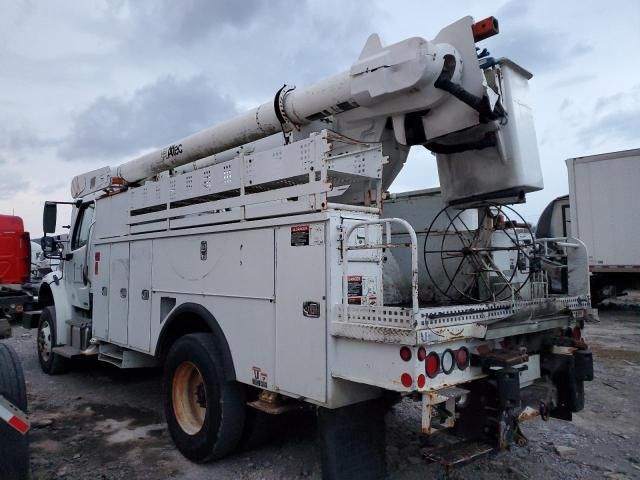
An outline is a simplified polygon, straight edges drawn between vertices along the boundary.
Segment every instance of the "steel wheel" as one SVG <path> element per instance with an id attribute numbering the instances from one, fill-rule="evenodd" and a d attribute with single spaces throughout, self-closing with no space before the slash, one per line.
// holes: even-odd
<path id="1" fill-rule="evenodd" d="M 224 361 L 220 353 L 220 345 L 212 333 L 191 333 L 178 338 L 171 347 L 165 360 L 163 376 L 163 403 L 169 432 L 176 446 L 185 457 L 197 462 L 205 462 L 224 457 L 236 451 L 240 443 L 245 424 L 246 392 L 245 386 L 231 379 L 225 378 Z"/>
<path id="2" fill-rule="evenodd" d="M 175 417 L 178 423 L 183 430 L 190 435 L 194 435 L 200 431 L 204 424 L 206 415 L 207 399 L 206 391 L 202 375 L 196 366 L 192 362 L 185 361 L 179 365 L 175 372 L 172 384 L 172 401 Z"/>
<path id="3" fill-rule="evenodd" d="M 38 353 L 40 357 L 43 362 L 48 363 L 50 359 L 52 351 L 51 327 L 48 321 L 44 320 L 38 332 L 37 345 Z"/>
<path id="4" fill-rule="evenodd" d="M 68 364 L 66 358 L 62 357 L 54 352 L 53 348 L 58 345 L 56 340 L 56 315 L 54 306 L 48 306 L 43 309 L 39 319 L 36 340 L 36 344 L 39 362 L 44 373 L 52 375 L 62 373 L 67 370 Z"/>

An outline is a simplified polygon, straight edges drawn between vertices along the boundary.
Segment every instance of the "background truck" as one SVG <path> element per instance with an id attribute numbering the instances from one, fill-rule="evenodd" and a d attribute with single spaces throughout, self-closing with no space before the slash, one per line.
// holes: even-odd
<path id="1" fill-rule="evenodd" d="M 526 193 L 543 188 L 527 85 L 532 74 L 511 61 L 477 53 L 476 42 L 498 32 L 493 17 L 476 23 L 468 16 L 443 29 L 431 42 L 415 37 L 384 47 L 377 34 L 370 37 L 351 69 L 302 89 L 284 84 L 271 100 L 246 113 L 123 164 L 77 175 L 70 184 L 73 202 L 45 202 L 43 225 L 46 234 L 55 232 L 58 203 L 71 203 L 72 223 L 68 248 L 48 235 L 43 240 L 43 252 L 62 261 L 60 270 L 46 275 L 39 292 L 38 357 L 45 373 L 62 373 L 71 358 L 92 356 L 123 369 L 163 365 L 163 398 L 169 432 L 178 449 L 190 460 L 202 462 L 221 458 L 235 452 L 256 427 L 255 413 L 278 415 L 302 405 L 317 411 L 323 470 L 325 478 L 383 478 L 385 473 L 384 416 L 388 404 L 407 395 L 422 403 L 421 433 L 452 431 L 484 451 L 526 441 L 518 423 L 533 416 L 569 418 L 584 405 L 584 381 L 593 378 L 592 359 L 580 333 L 590 312 L 586 250 L 581 242 L 570 237 L 554 244 L 570 266 L 566 290 L 551 294 L 547 279 L 548 243 L 517 230 L 518 218 L 509 204 L 525 201 Z M 410 146 L 422 145 L 436 154 L 442 193 L 415 192 L 389 197 L 385 192 L 404 165 Z M 450 447 L 435 455 L 450 455 Z"/>
<path id="2" fill-rule="evenodd" d="M 566 159 L 569 179 L 569 195 L 557 198 L 544 210 L 539 220 L 537 231 L 539 236 L 550 237 L 571 235 L 583 241 L 588 248 L 589 269 L 591 273 L 591 288 L 596 301 L 622 293 L 628 289 L 640 290 L 640 244 L 637 240 L 640 236 L 640 215 L 635 207 L 640 204 L 640 148 L 623 151 Z"/>
<path id="3" fill-rule="evenodd" d="M 34 292 L 38 287 L 31 284 L 32 256 L 29 233 L 24 231 L 23 221 L 20 217 L 7 215 L 0 215 L 0 337 L 3 331 L 7 337 L 10 329 L 9 319 L 22 320 L 23 312 L 32 310 L 35 305 Z"/>

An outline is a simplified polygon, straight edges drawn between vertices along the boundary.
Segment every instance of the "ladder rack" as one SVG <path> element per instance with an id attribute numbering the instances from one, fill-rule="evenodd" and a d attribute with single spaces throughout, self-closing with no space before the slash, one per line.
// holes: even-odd
<path id="1" fill-rule="evenodd" d="M 96 233 L 98 239 L 256 219 L 313 212 L 330 208 L 329 202 L 335 202 L 347 193 L 349 198 L 360 197 L 362 205 L 376 211 L 381 207 L 382 170 L 386 160 L 380 143 L 370 144 L 350 141 L 327 130 L 311 134 L 305 139 L 264 151 L 239 153 L 235 158 L 181 174 L 166 173 L 141 185 L 101 198 L 96 209 L 107 208 L 114 221 L 105 223 Z"/>

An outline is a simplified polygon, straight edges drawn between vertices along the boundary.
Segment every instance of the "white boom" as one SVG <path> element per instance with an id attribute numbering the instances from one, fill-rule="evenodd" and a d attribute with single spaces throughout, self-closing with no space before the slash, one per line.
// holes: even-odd
<path id="1" fill-rule="evenodd" d="M 381 143 L 388 160 L 382 175 L 382 188 L 386 190 L 402 168 L 410 145 L 422 145 L 437 154 L 441 187 L 448 202 L 455 203 L 485 199 L 508 198 L 512 201 L 524 200 L 524 193 L 543 188 L 531 112 L 526 100 L 526 84 L 530 74 L 513 63 L 503 60 L 480 63 L 476 53 L 477 30 L 472 18 L 465 17 L 445 28 L 430 42 L 416 36 L 385 47 L 376 34 L 370 36 L 358 59 L 349 70 L 303 89 L 285 85 L 277 91 L 273 100 L 243 114 L 115 167 L 107 167 L 77 176 L 72 181 L 71 194 L 75 198 L 105 189 L 114 182 L 133 184 L 188 164 L 193 167 L 217 163 L 219 154 L 226 159 L 234 156 L 233 149 L 279 133 L 301 136 L 327 128 L 360 142 Z M 355 191 L 353 198 L 361 198 Z"/>
<path id="2" fill-rule="evenodd" d="M 368 40 L 357 62 L 347 71 L 303 89 L 285 85 L 276 93 L 275 98 L 233 119 L 221 123 L 111 169 L 111 177 L 122 177 L 128 183 L 136 182 L 170 169 L 282 131 L 286 132 L 314 121 L 354 109 L 366 110 L 368 117 L 401 115 L 407 112 L 435 108 L 449 94 L 433 85 L 443 70 L 446 55 L 455 58 L 451 79 L 475 95 L 482 96 L 482 78 L 475 56 L 475 43 L 471 28 L 473 24 L 471 17 L 466 17 L 441 31 L 432 43 L 416 36 L 383 48 L 378 36 L 374 34 Z M 467 128 L 469 121 L 449 122 L 440 135 Z"/>

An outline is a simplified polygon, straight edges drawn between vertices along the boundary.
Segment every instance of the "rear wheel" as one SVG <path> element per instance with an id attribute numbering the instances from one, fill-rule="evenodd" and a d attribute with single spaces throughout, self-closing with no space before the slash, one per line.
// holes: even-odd
<path id="1" fill-rule="evenodd" d="M 245 418 L 245 388 L 234 381 L 226 381 L 222 365 L 222 360 L 213 335 L 208 333 L 196 333 L 183 336 L 175 342 L 168 353 L 165 365 L 163 381 L 163 393 L 165 413 L 170 434 L 179 451 L 190 460 L 198 462 L 205 462 L 221 458 L 234 452 L 241 441 Z"/>
<path id="2" fill-rule="evenodd" d="M 56 318 L 55 307 L 49 306 L 42 309 L 39 321 L 37 333 L 37 348 L 39 361 L 42 369 L 46 374 L 53 375 L 63 373 L 68 370 L 68 359 L 53 352 L 53 348 L 57 345 L 56 330 Z"/>
<path id="3" fill-rule="evenodd" d="M 380 400 L 373 400 L 331 410 L 321 407 L 318 412 L 318 422 L 323 478 L 329 480 L 347 479 L 352 480 L 363 480 L 382 479 L 386 477 L 385 438 L 385 404 Z"/>
<path id="4" fill-rule="evenodd" d="M 29 478 L 29 447 L 28 436 L 19 433 L 2 420 L 0 420 L 0 477 L 21 480 Z M 27 412 L 27 398 L 23 372 L 18 357 L 14 350 L 7 345 L 0 343 L 0 395 L 25 413 Z"/>

